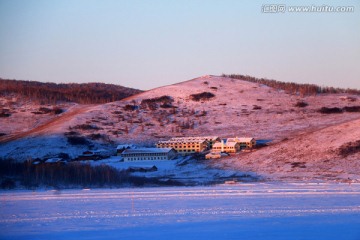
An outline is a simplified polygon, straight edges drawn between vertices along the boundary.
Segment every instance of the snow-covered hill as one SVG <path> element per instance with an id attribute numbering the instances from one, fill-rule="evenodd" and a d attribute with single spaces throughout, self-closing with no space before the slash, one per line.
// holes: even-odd
<path id="1" fill-rule="evenodd" d="M 271 140 L 270 146 L 249 154 L 245 157 L 241 154 L 232 160 L 226 159 L 220 161 L 228 161 L 225 165 L 240 168 L 244 167 L 267 174 L 275 173 L 292 174 L 300 170 L 326 167 L 320 164 L 324 152 L 332 150 L 336 151 L 337 144 L 350 142 L 360 138 L 351 128 L 357 129 L 360 112 L 345 112 L 337 114 L 322 114 L 318 110 L 323 107 L 336 107 L 341 108 L 360 105 L 358 96 L 346 94 L 325 94 L 304 97 L 297 95 L 288 94 L 281 90 L 274 89 L 267 86 L 240 80 L 215 76 L 205 76 L 172 85 L 162 87 L 138 94 L 123 100 L 102 105 L 86 106 L 80 111 L 57 120 L 54 125 L 51 121 L 46 125 L 21 134 L 20 140 L 0 144 L 0 152 L 2 157 L 12 157 L 23 159 L 48 156 L 61 152 L 68 153 L 71 157 L 79 154 L 87 148 L 104 148 L 110 150 L 118 143 L 135 143 L 146 146 L 153 146 L 156 141 L 174 136 L 188 136 L 217 135 L 224 138 L 234 136 L 250 136 L 259 139 Z M 67 140 L 72 137 L 83 137 L 92 142 L 87 145 L 73 145 Z M 338 134 L 337 130 L 328 130 L 340 128 L 344 129 L 349 124 L 348 132 L 356 135 Z M 202 93 L 208 97 L 196 101 L 192 95 Z M 344 167 L 339 172 L 343 171 L 342 178 L 346 177 L 347 171 Z M 314 164 L 305 164 L 305 169 L 302 164 L 311 160 Z M 323 169 L 323 178 L 329 169 Z M 356 165 L 350 165 L 356 170 L 360 166 Z M 331 138 L 335 142 L 328 142 Z M 78 104 L 77 108 L 83 108 Z M 275 163 L 279 163 L 279 169 Z"/>
<path id="2" fill-rule="evenodd" d="M 80 125 L 87 124 L 92 125 L 94 129 L 83 130 L 77 129 L 83 134 L 99 133 L 112 142 L 127 142 L 132 141 L 153 143 L 159 139 L 166 139 L 172 136 L 208 135 L 218 135 L 223 137 L 232 136 L 252 136 L 258 139 L 270 139 L 276 141 L 304 131 L 312 131 L 360 117 L 360 113 L 349 113 L 324 115 L 316 111 L 322 107 L 346 107 L 357 103 L 341 100 L 342 95 L 337 94 L 303 97 L 288 94 L 263 85 L 227 78 L 212 76 L 205 76 L 188 81 L 151 90 L 120 101 L 94 107 L 86 112 L 76 116 L 70 121 L 64 123 L 62 131 L 66 132 L 70 129 L 76 129 Z M 141 105 L 142 100 L 158 98 L 163 96 L 169 96 L 173 101 L 170 108 L 163 108 L 159 102 L 153 110 Z M 191 99 L 191 95 L 210 91 L 215 96 L 207 100 L 195 101 Z M 308 107 L 295 107 L 297 103 L 303 101 L 308 102 Z M 132 106 L 136 110 L 125 110 L 127 105 Z"/>
<path id="3" fill-rule="evenodd" d="M 228 169 L 245 171 L 252 171 L 270 179 L 299 180 L 310 180 L 325 179 L 333 181 L 345 181 L 347 182 L 360 181 L 360 119 L 349 121 L 345 123 L 329 127 L 316 131 L 294 136 L 277 144 L 271 145 L 251 153 L 241 153 L 235 157 L 214 162 L 212 166 Z"/>

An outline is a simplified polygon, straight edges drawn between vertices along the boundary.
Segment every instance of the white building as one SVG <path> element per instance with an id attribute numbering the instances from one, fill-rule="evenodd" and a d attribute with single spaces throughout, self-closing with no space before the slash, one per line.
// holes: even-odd
<path id="1" fill-rule="evenodd" d="M 170 160 L 176 157 L 176 151 L 172 148 L 137 148 L 135 149 L 126 149 L 121 153 L 121 157 L 123 158 L 125 162 L 132 161 L 155 161 L 166 160 Z"/>

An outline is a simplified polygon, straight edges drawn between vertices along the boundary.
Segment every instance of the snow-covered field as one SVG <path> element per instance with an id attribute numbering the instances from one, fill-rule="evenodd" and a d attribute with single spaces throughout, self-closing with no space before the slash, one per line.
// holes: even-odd
<path id="1" fill-rule="evenodd" d="M 255 183 L 251 184 L 222 185 L 211 187 L 186 187 L 78 190 L 54 191 L 0 191 L 0 239 L 355 239 L 360 239 L 360 184 L 308 183 Z"/>
<path id="2" fill-rule="evenodd" d="M 191 185 L 206 185 L 218 183 L 222 183 L 228 180 L 231 180 L 245 182 L 252 182 L 261 180 L 261 177 L 254 173 L 228 169 L 216 168 L 209 165 L 210 160 L 200 161 L 195 159 L 190 156 L 184 156 L 186 157 L 178 156 L 176 159 L 167 161 L 146 161 L 124 162 L 119 162 L 120 156 L 114 156 L 106 159 L 95 161 L 89 161 L 91 165 L 95 166 L 104 164 L 109 165 L 119 170 L 126 170 L 140 168 L 150 168 L 154 166 L 158 169 L 154 171 L 143 172 L 139 171 L 134 171 L 131 175 L 152 178 L 157 178 L 164 181 L 171 179 L 182 183 L 188 186 Z"/>

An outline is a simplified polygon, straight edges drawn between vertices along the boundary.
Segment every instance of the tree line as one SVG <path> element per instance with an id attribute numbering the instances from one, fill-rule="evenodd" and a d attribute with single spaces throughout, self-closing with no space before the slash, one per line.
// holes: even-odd
<path id="1" fill-rule="evenodd" d="M 43 104 L 55 104 L 59 102 L 74 102 L 84 104 L 106 103 L 108 102 L 117 101 L 141 92 L 141 90 L 134 89 L 112 84 L 98 83 L 85 83 L 81 84 L 75 83 L 62 84 L 50 83 L 45 83 L 33 81 L 14 80 L 4 79 L 0 79 L 0 96 L 6 96 L 10 94 L 18 94 L 24 97 Z"/>
<path id="2" fill-rule="evenodd" d="M 271 79 L 262 78 L 258 78 L 246 75 L 236 74 L 222 74 L 223 77 L 227 77 L 235 79 L 238 79 L 261 84 L 266 85 L 275 89 L 282 90 L 290 94 L 298 94 L 302 96 L 307 96 L 314 95 L 322 93 L 343 93 L 356 94 L 360 95 L 360 90 L 356 89 L 346 89 L 330 87 L 324 87 L 313 84 L 303 84 L 291 82 L 283 82 Z"/>
<path id="3" fill-rule="evenodd" d="M 88 163 L 73 162 L 43 163 L 35 164 L 31 161 L 18 162 L 13 159 L 0 159 L 0 189 L 12 189 L 21 186 L 30 189 L 46 186 L 57 188 L 90 187 L 113 187 L 136 186 L 152 185 L 155 186 L 178 186 L 183 184 L 174 180 L 168 180 L 164 181 L 157 178 L 150 178 L 138 176 L 133 176 L 130 174 L 131 170 L 119 170 L 113 167 L 104 164 L 96 166 L 93 166 Z"/>

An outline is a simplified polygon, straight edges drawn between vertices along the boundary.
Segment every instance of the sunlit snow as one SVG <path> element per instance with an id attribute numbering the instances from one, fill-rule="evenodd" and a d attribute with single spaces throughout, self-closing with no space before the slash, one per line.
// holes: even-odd
<path id="1" fill-rule="evenodd" d="M 53 191 L 8 191 L 0 192 L 1 203 L 0 218 L 0 239 L 162 239 L 355 239 L 360 239 L 360 184 L 294 183 L 254 183 L 250 184 L 222 185 L 210 187 L 133 188 L 119 189 L 93 189 Z"/>

